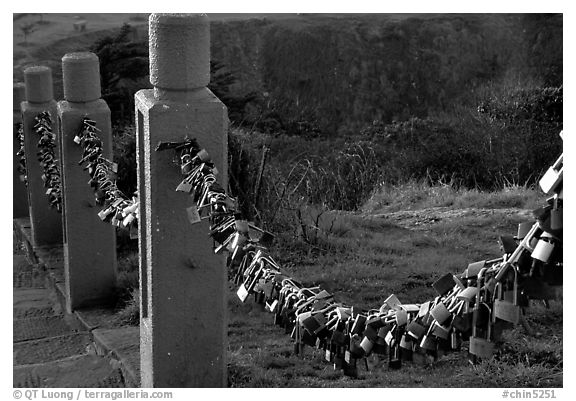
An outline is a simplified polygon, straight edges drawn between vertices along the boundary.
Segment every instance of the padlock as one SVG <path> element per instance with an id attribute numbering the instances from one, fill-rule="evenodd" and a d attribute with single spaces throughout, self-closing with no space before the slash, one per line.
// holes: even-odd
<path id="1" fill-rule="evenodd" d="M 408 321 L 408 314 L 405 309 L 400 309 L 396 311 L 396 326 L 398 327 L 402 327 L 406 325 Z"/>
<path id="2" fill-rule="evenodd" d="M 451 290 L 452 290 L 455 284 L 454 278 L 452 273 L 447 273 L 441 277 L 432 284 L 432 286 L 438 295 L 442 296 L 446 294 Z"/>
<path id="3" fill-rule="evenodd" d="M 480 261 L 469 264 L 463 276 L 467 279 L 475 278 L 477 277 L 479 272 L 484 268 L 486 264 L 486 260 Z"/>
<path id="4" fill-rule="evenodd" d="M 359 345 L 362 349 L 364 351 L 364 355 L 369 355 L 374 347 L 375 341 L 374 342 L 367 337 L 364 337 L 360 343 Z"/>
<path id="5" fill-rule="evenodd" d="M 400 369 L 402 363 L 399 344 L 395 341 L 394 342 L 390 347 L 389 352 L 389 358 L 388 367 L 391 369 Z"/>
<path id="6" fill-rule="evenodd" d="M 452 330 L 450 333 L 450 349 L 455 351 L 460 350 L 462 342 L 462 338 L 460 333 L 456 330 Z"/>
<path id="7" fill-rule="evenodd" d="M 366 316 L 361 314 L 358 314 L 355 319 L 350 331 L 351 335 L 357 334 L 361 334 L 364 332 L 366 324 Z"/>
<path id="8" fill-rule="evenodd" d="M 493 304 L 492 322 L 495 323 L 497 318 L 517 325 L 520 321 L 521 313 L 521 308 L 518 302 L 518 278 L 516 270 L 513 265 L 509 268 L 514 272 L 513 284 L 512 299 L 510 300 L 505 299 L 504 294 L 502 281 L 496 283 L 494 294 L 495 298 Z"/>
<path id="9" fill-rule="evenodd" d="M 502 251 L 506 254 L 510 254 L 514 252 L 518 246 L 517 242 L 515 241 L 513 237 L 507 236 L 501 236 L 499 237 L 499 241 Z"/>
<path id="10" fill-rule="evenodd" d="M 515 240 L 519 240 L 519 241 L 525 238 L 525 236 L 529 233 L 531 229 L 534 224 L 533 222 L 524 222 L 518 224 L 517 234 L 514 238 Z"/>
<path id="11" fill-rule="evenodd" d="M 402 334 L 399 345 L 400 349 L 400 358 L 405 361 L 412 361 L 413 349 L 414 345 L 411 337 L 406 333 L 406 332 Z"/>
<path id="12" fill-rule="evenodd" d="M 439 324 L 437 323 L 439 322 L 434 322 L 433 325 L 432 333 L 431 334 L 440 339 L 445 340 L 449 339 L 450 331 L 450 327 L 446 327 Z"/>
<path id="13" fill-rule="evenodd" d="M 540 187 L 545 194 L 549 195 L 555 191 L 558 186 L 562 183 L 563 177 L 563 155 L 561 155 L 552 166 L 548 169 L 539 182 Z"/>
<path id="14" fill-rule="evenodd" d="M 344 354 L 344 362 L 342 366 L 344 376 L 345 375 L 346 376 L 355 378 L 358 377 L 357 360 L 358 359 L 354 357 L 349 350 L 346 350 Z"/>
<path id="15" fill-rule="evenodd" d="M 436 351 L 437 349 L 437 340 L 430 334 L 425 334 L 422 338 L 422 339 L 419 345 L 423 350 L 428 351 Z"/>
<path id="16" fill-rule="evenodd" d="M 372 349 L 372 353 L 380 355 L 385 355 L 387 351 L 387 344 L 384 338 L 382 338 L 378 336 L 374 345 Z"/>
<path id="17" fill-rule="evenodd" d="M 430 312 L 430 314 L 440 325 L 444 324 L 449 320 L 452 315 L 443 302 L 439 302 Z"/>
<path id="18" fill-rule="evenodd" d="M 430 306 L 431 305 L 430 301 L 425 301 L 427 302 L 422 303 L 420 307 L 420 309 L 418 313 L 417 318 L 424 322 L 429 314 Z"/>
<path id="19" fill-rule="evenodd" d="M 489 307 L 486 303 L 483 302 L 475 308 L 473 320 L 472 331 L 469 341 L 469 353 L 475 357 L 483 359 L 489 358 L 493 355 L 495 344 L 491 341 L 492 333 L 492 320 L 488 318 L 486 332 L 484 338 L 478 336 L 477 331 L 478 327 L 476 319 L 476 312 L 480 310 L 480 308 L 486 308 L 491 315 L 491 311 Z"/>
<path id="20" fill-rule="evenodd" d="M 397 309 L 401 304 L 401 303 L 397 297 L 396 295 L 392 294 L 383 302 L 391 309 Z"/>
<path id="21" fill-rule="evenodd" d="M 462 300 L 469 303 L 473 301 L 475 298 L 478 292 L 478 288 L 473 286 L 469 286 L 471 287 L 466 287 L 464 290 L 457 294 L 456 298 L 460 300 Z"/>
<path id="22" fill-rule="evenodd" d="M 420 341 L 423 336 L 424 336 L 426 332 L 426 328 L 415 321 L 413 321 L 407 326 L 406 330 L 407 334 L 411 337 L 416 341 Z"/>
<path id="23" fill-rule="evenodd" d="M 362 337 L 357 334 L 353 334 L 355 335 L 350 336 L 350 340 L 349 351 L 352 357 L 357 358 L 361 358 L 365 355 L 365 351 L 363 347 L 361 345 L 362 341 Z"/>
<path id="24" fill-rule="evenodd" d="M 561 230 L 563 227 L 563 211 L 562 200 L 556 194 L 554 197 L 552 210 L 550 212 L 550 226 L 551 230 Z"/>
<path id="25" fill-rule="evenodd" d="M 531 255 L 532 258 L 539 260 L 545 263 L 548 262 L 555 248 L 556 238 L 547 232 L 543 232 Z"/>

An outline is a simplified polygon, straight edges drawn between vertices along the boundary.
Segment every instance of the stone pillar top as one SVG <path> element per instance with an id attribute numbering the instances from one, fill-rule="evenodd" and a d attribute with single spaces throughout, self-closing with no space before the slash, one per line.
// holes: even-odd
<path id="1" fill-rule="evenodd" d="M 20 112 L 21 107 L 20 106 L 21 102 L 26 100 L 25 85 L 24 83 L 20 82 L 14 84 L 13 89 L 13 111 Z"/>
<path id="2" fill-rule="evenodd" d="M 79 52 L 75 53 L 68 53 L 62 59 L 63 84 L 64 88 L 64 100 L 71 102 L 88 102 L 100 99 L 101 95 L 100 78 L 99 60 L 96 54 L 89 52 Z"/>
<path id="3" fill-rule="evenodd" d="M 33 66 L 25 69 L 24 71 L 24 75 L 26 91 L 26 98 L 28 102 L 35 103 L 45 103 L 53 100 L 53 88 L 52 73 L 50 68 L 46 66 Z"/>
<path id="4" fill-rule="evenodd" d="M 167 91 L 186 91 L 206 87 L 210 80 L 210 35 L 209 20 L 206 14 L 151 14 L 149 18 L 149 43 L 150 81 L 155 88 Z"/>

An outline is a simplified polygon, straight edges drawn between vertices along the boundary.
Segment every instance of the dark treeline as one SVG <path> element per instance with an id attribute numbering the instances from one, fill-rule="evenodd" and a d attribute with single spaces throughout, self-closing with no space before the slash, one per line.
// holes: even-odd
<path id="1" fill-rule="evenodd" d="M 227 106 L 232 125 L 250 132 L 254 130 L 270 135 L 263 140 L 244 136 L 230 139 L 230 144 L 232 188 L 239 194 L 254 194 L 255 171 L 261 159 L 262 145 L 271 146 L 268 168 L 270 180 L 280 181 L 288 175 L 295 163 L 307 162 L 307 179 L 302 196 L 312 202 L 343 209 L 355 209 L 361 206 L 376 185 L 382 182 L 400 183 L 409 179 L 424 179 L 431 183 L 449 182 L 455 185 L 485 189 L 497 189 L 510 184 L 532 185 L 561 151 L 562 144 L 557 135 L 562 128 L 562 15 L 530 14 L 502 14 L 419 15 L 396 17 L 390 15 L 304 16 L 297 18 L 252 19 L 211 23 L 212 70 L 210 88 Z M 103 97 L 111 107 L 116 136 L 116 156 L 126 174 L 119 175 L 119 185 L 129 193 L 135 190 L 135 172 L 133 122 L 133 94 L 139 89 L 149 87 L 147 33 L 127 26 L 100 37 L 89 47 L 100 57 Z M 56 43 L 53 50 L 62 52 L 64 43 Z M 55 68 L 55 82 L 58 87 L 59 73 Z"/>
<path id="2" fill-rule="evenodd" d="M 272 129 L 295 133 L 313 128 L 326 135 L 353 132 L 375 121 L 386 123 L 406 120 L 412 117 L 425 118 L 439 111 L 450 111 L 454 104 L 475 104 L 487 85 L 557 87 L 562 84 L 562 15 L 529 14 L 525 15 L 479 14 L 433 16 L 419 15 L 398 20 L 386 15 L 308 18 L 302 20 L 218 22 L 212 25 L 212 56 L 226 64 L 239 80 L 235 88 L 238 93 L 255 92 L 259 94 L 258 103 L 245 118 L 249 122 L 266 122 Z"/>

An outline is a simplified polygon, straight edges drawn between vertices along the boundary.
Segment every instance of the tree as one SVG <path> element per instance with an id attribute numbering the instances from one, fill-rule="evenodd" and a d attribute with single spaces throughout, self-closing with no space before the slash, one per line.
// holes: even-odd
<path id="1" fill-rule="evenodd" d="M 135 42 L 131 38 L 132 27 L 125 23 L 116 36 L 107 36 L 94 43 L 90 50 L 99 56 L 100 64 L 102 95 L 111 108 L 113 122 L 117 123 L 124 122 L 133 123 L 134 97 L 135 92 L 144 88 L 150 88 L 149 75 L 148 42 L 144 41 Z M 231 88 L 237 81 L 233 74 L 227 70 L 225 65 L 213 59 L 210 63 L 211 69 L 211 79 L 208 88 L 227 106 L 230 119 L 239 123 L 243 120 L 245 105 L 256 98 L 256 94 L 252 92 L 243 94 L 232 93 Z"/>
<path id="2" fill-rule="evenodd" d="M 29 35 L 36 30 L 35 23 L 33 22 L 31 23 L 20 25 L 20 29 L 21 29 L 24 35 L 24 43 L 26 47 L 28 43 L 27 42 L 28 35 Z"/>

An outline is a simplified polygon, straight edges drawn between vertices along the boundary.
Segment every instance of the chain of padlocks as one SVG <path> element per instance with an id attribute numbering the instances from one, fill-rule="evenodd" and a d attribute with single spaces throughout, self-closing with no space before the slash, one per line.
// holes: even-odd
<path id="1" fill-rule="evenodd" d="M 184 178 L 175 191 L 190 194 L 194 204 L 186 210 L 192 225 L 208 218 L 210 224 L 210 236 L 215 242 L 215 252 L 228 251 L 229 276 L 238 286 L 237 295 L 243 303 L 251 296 L 274 316 L 274 323 L 284 328 L 293 337 L 295 354 L 301 353 L 305 345 L 322 350 L 326 360 L 349 376 L 357 376 L 357 362 L 373 354 L 388 357 L 390 368 L 400 368 L 403 360 L 411 360 L 414 353 L 425 354 L 435 358 L 441 352 L 460 350 L 463 342 L 468 341 L 468 349 L 471 359 L 489 358 L 494 352 L 498 326 L 521 323 L 530 297 L 539 297 L 533 288 L 548 283 L 554 286 L 562 282 L 562 201 L 563 155 L 554 163 L 540 181 L 541 189 L 550 197 L 544 206 L 533 211 L 537 222 L 520 224 L 516 237 L 501 237 L 500 242 L 505 253 L 501 258 L 471 263 L 462 274 L 447 273 L 431 285 L 437 294 L 434 299 L 420 304 L 404 304 L 394 295 L 390 295 L 379 308 L 366 311 L 336 301 L 333 295 L 318 287 L 307 288 L 286 274 L 270 255 L 267 249 L 274 235 L 245 220 L 238 211 L 237 202 L 217 183 L 218 172 L 206 150 L 200 148 L 196 140 L 188 138 L 181 142 L 160 142 L 156 151 L 171 149 L 175 151 L 175 162 L 179 167 Z M 73 140 L 85 149 L 79 164 L 86 163 L 97 202 L 105 208 L 98 213 L 101 219 L 120 227 L 135 228 L 138 220 L 138 198 L 128 199 L 115 186 L 116 164 L 102 157 L 102 143 L 97 134 L 98 129 L 92 120 L 85 118 L 79 133 Z"/>
<path id="2" fill-rule="evenodd" d="M 62 198 L 60 174 L 58 159 L 55 158 L 56 137 L 52 130 L 52 120 L 49 112 L 45 111 L 35 116 L 35 132 L 39 135 L 38 146 L 38 160 L 43 169 L 42 178 L 48 199 L 51 207 L 55 208 L 58 212 L 62 212 Z"/>
<path id="3" fill-rule="evenodd" d="M 284 328 L 294 341 L 295 353 L 300 353 L 304 344 L 322 350 L 327 361 L 334 363 L 334 369 L 343 369 L 346 375 L 357 376 L 357 361 L 372 354 L 388 355 L 390 368 L 399 368 L 403 360 L 410 360 L 414 352 L 437 356 L 439 351 L 460 350 L 463 342 L 468 341 L 468 348 L 471 359 L 488 358 L 493 355 L 497 334 L 494 328 L 507 324 L 519 324 L 523 318 L 523 309 L 528 306 L 529 296 L 538 297 L 537 291 L 528 292 L 526 283 L 557 285 L 562 278 L 562 186 L 563 168 L 561 155 L 540 181 L 540 186 L 547 195 L 552 195 L 544 206 L 534 211 L 536 222 L 520 224 L 517 237 L 500 237 L 504 255 L 499 259 L 471 263 L 461 275 L 448 273 L 432 284 L 437 296 L 433 300 L 418 304 L 402 304 L 395 295 L 388 296 L 381 308 L 365 311 L 335 301 L 333 295 L 318 287 L 306 288 L 292 278 L 286 275 L 270 255 L 266 247 L 273 237 L 269 232 L 260 229 L 242 218 L 234 201 L 216 181 L 217 172 L 207 152 L 199 147 L 195 140 L 188 139 L 180 143 L 160 143 L 156 150 L 175 149 L 176 161 L 185 177 L 175 190 L 190 194 L 195 204 L 187 210 L 189 221 L 195 224 L 206 218 L 210 220 L 210 235 L 217 244 L 214 252 L 229 251 L 228 261 L 229 273 L 238 287 L 237 295 L 243 303 L 250 295 L 274 315 L 274 323 Z"/>
<path id="4" fill-rule="evenodd" d="M 16 138 L 20 147 L 15 155 L 19 157 L 18 162 L 17 170 L 19 174 L 20 181 L 27 185 L 27 178 L 26 161 L 24 140 L 24 136 L 23 123 L 19 122 L 15 124 L 14 130 Z"/>
<path id="5" fill-rule="evenodd" d="M 134 196 L 131 200 L 116 187 L 116 178 L 118 165 L 103 156 L 102 142 L 98 134 L 99 130 L 94 121 L 85 116 L 78 133 L 74 138 L 74 142 L 83 148 L 83 153 L 79 165 L 85 164 L 84 170 L 88 170 L 90 177 L 88 184 L 94 189 L 96 205 L 105 206 L 98 214 L 101 220 L 108 222 L 117 227 L 128 229 L 132 238 L 137 238 L 138 232 L 137 228 L 138 220 L 138 199 Z"/>

